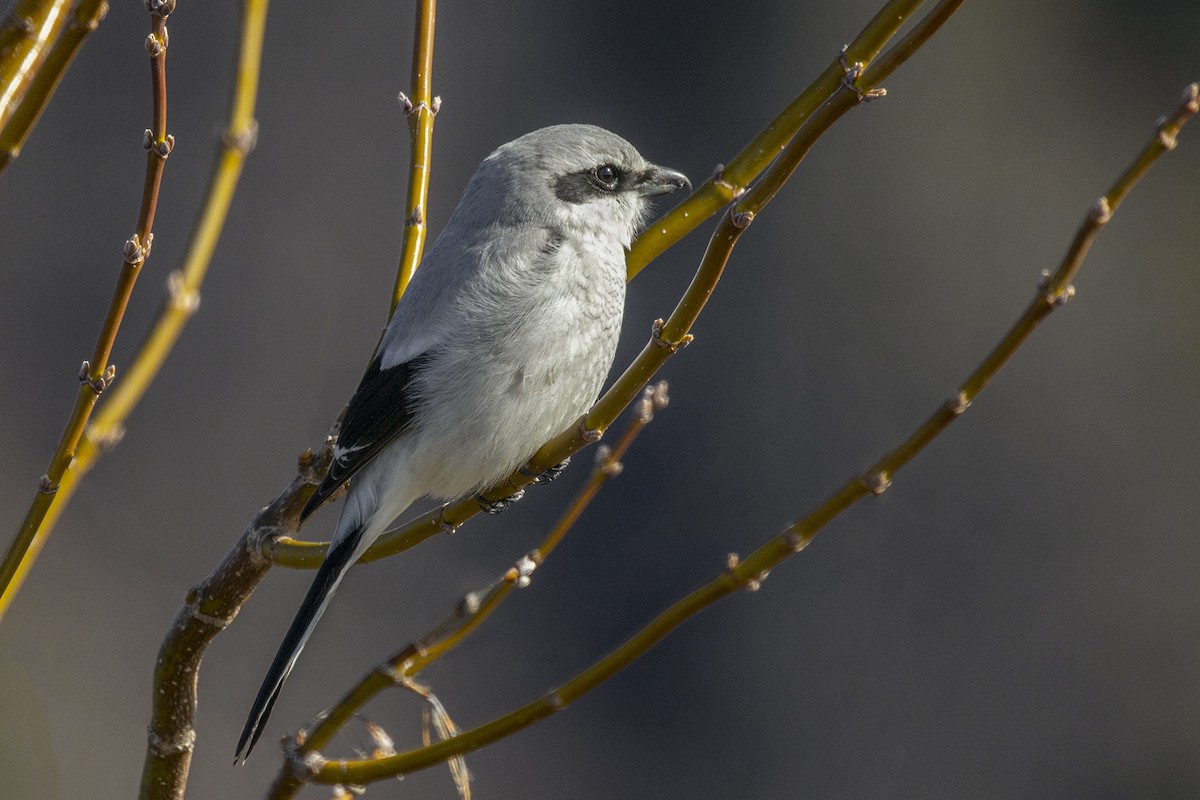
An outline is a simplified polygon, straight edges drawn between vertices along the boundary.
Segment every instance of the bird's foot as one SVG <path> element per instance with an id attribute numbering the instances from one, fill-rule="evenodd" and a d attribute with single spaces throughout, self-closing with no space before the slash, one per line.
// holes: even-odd
<path id="1" fill-rule="evenodd" d="M 556 478 L 560 476 L 570 463 L 570 456 L 562 461 L 540 473 L 534 473 L 526 467 L 521 467 L 518 471 L 523 475 L 532 479 L 533 485 L 544 485 L 553 482 Z"/>
<path id="2" fill-rule="evenodd" d="M 492 515 L 498 514 L 507 509 L 510 505 L 523 497 L 525 492 L 522 489 L 509 496 L 496 500 L 490 500 L 480 493 L 475 494 L 474 497 L 479 504 L 480 508 L 486 513 Z"/>

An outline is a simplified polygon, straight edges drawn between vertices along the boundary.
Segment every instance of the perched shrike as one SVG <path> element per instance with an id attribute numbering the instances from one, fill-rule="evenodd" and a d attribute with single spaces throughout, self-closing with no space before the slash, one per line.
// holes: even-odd
<path id="1" fill-rule="evenodd" d="M 650 164 L 624 139 L 593 125 L 561 125 L 534 131 L 500 147 L 481 163 L 438 239 L 431 245 L 385 331 L 378 353 L 348 404 L 330 469 L 300 515 L 301 522 L 346 481 L 352 479 L 328 552 L 264 679 L 239 741 L 236 756 L 244 761 L 258 740 L 282 686 L 344 574 L 400 513 L 424 494 L 448 500 L 488 488 L 528 461 L 541 444 L 568 426 L 594 402 L 614 358 L 623 313 L 627 248 L 648 211 L 646 199 L 691 186 L 683 173 Z"/>

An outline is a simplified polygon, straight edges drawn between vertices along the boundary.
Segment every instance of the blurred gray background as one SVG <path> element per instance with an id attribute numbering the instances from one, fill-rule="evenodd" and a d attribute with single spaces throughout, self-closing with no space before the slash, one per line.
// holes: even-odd
<path id="1" fill-rule="evenodd" d="M 477 798 L 1200 797 L 1200 257 L 1200 121 L 1120 209 L 1077 280 L 1078 298 L 1048 321 L 965 417 L 900 474 L 887 495 L 853 508 L 765 582 L 694 619 L 639 662 L 563 713 L 469 758 Z M 1186 83 L 1200 78 L 1198 3 L 1040 2 L 970 3 L 888 84 L 889 98 L 851 112 L 819 145 L 741 243 L 688 348 L 664 370 L 673 399 L 551 562 L 465 647 L 425 676 L 462 725 L 484 722 L 566 679 L 722 567 L 727 552 L 746 553 L 910 432 L 984 355 L 1029 301 L 1042 269 L 1055 266 L 1086 209 L 1139 150 Z M 318 442 L 355 385 L 384 318 L 399 247 L 409 134 L 394 95 L 409 86 L 412 4 L 278 3 L 270 15 L 258 115 L 262 127 L 194 319 L 116 448 L 86 480 L 0 630 L 0 795 L 29 798 L 132 797 L 140 776 L 155 651 L 187 588 L 211 571 L 253 514 L 290 479 L 297 452 Z M 624 134 L 648 157 L 701 179 L 734 154 L 852 39 L 880 2 L 441 4 L 434 86 L 445 102 L 436 126 L 430 220 L 436 234 L 477 162 L 497 145 L 544 124 L 587 120 Z M 142 3 L 118 0 L 73 67 L 22 156 L 0 179 L 1 533 L 15 531 L 70 409 L 78 364 L 91 350 L 138 207 L 149 106 Z M 259 797 L 280 761 L 272 742 L 534 545 L 587 474 L 588 458 L 508 512 L 351 575 L 301 661 L 250 764 L 230 767 L 235 740 L 264 670 L 311 576 L 277 569 L 205 658 L 190 798 Z M 154 245 L 113 354 L 119 375 L 153 317 L 198 208 L 225 112 L 238 20 L 237 3 L 182 1 L 171 20 L 169 129 L 179 140 L 167 168 Z M 653 318 L 669 313 L 703 250 L 710 222 L 632 283 L 619 368 L 643 345 Z M 405 747 L 418 743 L 419 705 L 396 692 L 368 709 Z M 455 797 L 443 768 L 370 789 L 371 797 Z M 307 532 L 318 537 L 333 518 L 326 511 Z"/>

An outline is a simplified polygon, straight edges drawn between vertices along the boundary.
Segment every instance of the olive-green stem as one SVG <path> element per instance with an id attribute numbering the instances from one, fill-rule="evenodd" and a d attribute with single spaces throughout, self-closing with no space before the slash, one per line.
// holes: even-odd
<path id="1" fill-rule="evenodd" d="M 406 218 L 401 256 L 389 310 L 391 316 L 421 260 L 428 227 L 427 201 L 432 163 L 432 139 L 433 125 L 438 103 L 432 94 L 432 69 L 436 8 L 436 0 L 420 0 L 417 10 L 413 50 L 412 75 L 412 93 L 406 109 L 411 138 L 411 154 L 406 203 Z"/>
<path id="2" fill-rule="evenodd" d="M 18 0 L 10 11 L 0 22 L 0 130 L 7 126 L 26 94 L 34 78 L 46 58 L 53 43 L 58 37 L 67 18 L 68 0 Z"/>
<path id="3" fill-rule="evenodd" d="M 151 13 L 151 33 L 147 40 L 147 50 L 150 54 L 153 126 L 146 134 L 147 161 L 140 210 L 134 236 L 127 241 L 117 283 L 90 359 L 80 371 L 80 385 L 72 412 L 21 527 L 0 565 L 0 618 L 7 610 L 38 552 L 31 548 L 35 540 L 44 543 L 45 536 L 38 537 L 45 517 L 54 503 L 64 475 L 71 462 L 92 410 L 100 394 L 112 381 L 116 369 L 108 366 L 108 360 L 133 288 L 150 251 L 154 218 L 166 159 L 173 145 L 173 138 L 166 133 L 166 17 Z"/>
<path id="4" fill-rule="evenodd" d="M 818 531 L 860 499 L 885 490 L 893 475 L 966 408 L 1045 316 L 1071 296 L 1070 284 L 1099 229 L 1111 218 L 1111 213 L 1161 154 L 1172 148 L 1180 128 L 1200 107 L 1200 86 L 1189 85 L 1176 112 L 1160 125 L 1153 140 L 1087 215 L 1057 270 L 1044 278 L 1031 305 L 1005 337 L 961 385 L 959 393 L 940 407 L 914 434 L 861 475 L 851 479 L 805 517 L 793 523 L 742 560 L 731 556 L 723 572 L 665 610 L 630 639 L 553 691 L 498 718 L 448 739 L 405 753 L 371 760 L 326 762 L 318 766 L 307 775 L 309 782 L 364 784 L 421 770 L 487 745 L 560 710 L 637 659 L 678 626 L 707 607 L 741 589 L 756 590 L 769 573 L 789 557 L 805 548 Z"/>
<path id="5" fill-rule="evenodd" d="M 423 636 L 407 645 L 368 673 L 333 706 L 317 715 L 293 737 L 285 741 L 286 760 L 266 796 L 271 800 L 285 800 L 294 796 L 303 786 L 304 765 L 322 748 L 377 694 L 413 678 L 457 647 L 489 617 L 515 589 L 527 583 L 534 569 L 542 566 L 607 482 L 621 472 L 621 461 L 638 435 L 667 403 L 666 382 L 646 390 L 633 418 L 622 436 L 611 451 L 602 451 L 588 480 L 538 547 L 507 570 L 504 575 L 485 590 L 475 592 L 463 600 L 452 614 Z"/>

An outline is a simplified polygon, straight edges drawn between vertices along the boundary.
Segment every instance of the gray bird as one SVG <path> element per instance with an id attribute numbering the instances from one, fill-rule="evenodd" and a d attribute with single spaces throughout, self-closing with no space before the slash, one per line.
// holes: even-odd
<path id="1" fill-rule="evenodd" d="M 568 426 L 594 403 L 614 357 L 623 315 L 627 248 L 648 211 L 648 198 L 691 186 L 683 173 L 650 164 L 624 139 L 593 125 L 560 125 L 537 130 L 500 147 L 481 163 L 439 237 L 432 243 L 385 331 L 378 353 L 348 404 L 329 471 L 301 513 L 301 522 L 345 482 L 353 477 L 327 555 L 284 638 L 259 691 L 238 743 L 237 757 L 244 761 L 258 740 L 282 686 L 343 576 L 397 516 L 422 495 L 448 500 L 486 489 L 526 463 L 541 444 Z"/>

